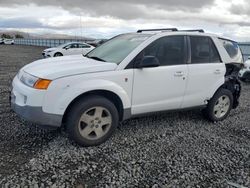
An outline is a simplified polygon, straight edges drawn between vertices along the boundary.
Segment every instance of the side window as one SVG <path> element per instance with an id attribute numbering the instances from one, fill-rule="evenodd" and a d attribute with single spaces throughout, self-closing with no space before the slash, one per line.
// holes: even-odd
<path id="1" fill-rule="evenodd" d="M 210 62 L 213 63 L 218 63 L 222 62 L 218 51 L 213 41 L 211 41 L 213 40 L 209 38 L 210 44 Z"/>
<path id="2" fill-rule="evenodd" d="M 70 43 L 69 48 L 78 48 L 78 44 L 71 44 Z"/>
<path id="3" fill-rule="evenodd" d="M 144 50 L 141 55 L 141 59 L 142 58 L 145 56 L 155 56 L 159 61 L 161 65 L 162 66 L 166 66 L 183 64 L 185 63 L 185 59 L 184 42 L 184 36 L 170 36 L 168 37 L 164 37 L 157 40 L 144 49 Z"/>
<path id="4" fill-rule="evenodd" d="M 223 39 L 220 39 L 220 40 L 222 43 L 228 54 L 231 58 L 233 58 L 237 57 L 240 52 L 240 50 L 238 44 L 235 42 Z"/>
<path id="5" fill-rule="evenodd" d="M 216 63 L 221 62 L 219 54 L 211 38 L 207 37 L 199 36 L 192 36 L 190 37 L 191 49 L 191 60 L 192 64 L 212 63 Z"/>

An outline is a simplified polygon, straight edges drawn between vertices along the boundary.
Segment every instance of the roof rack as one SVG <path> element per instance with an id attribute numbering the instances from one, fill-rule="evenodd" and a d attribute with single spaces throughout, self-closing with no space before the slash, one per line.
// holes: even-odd
<path id="1" fill-rule="evenodd" d="M 206 32 L 202 29 L 195 29 L 191 30 L 179 30 L 177 31 L 190 32 L 197 32 L 204 33 Z"/>
<path id="2" fill-rule="evenodd" d="M 179 30 L 176 28 L 165 28 L 161 29 L 148 29 L 138 30 L 137 33 L 140 33 L 150 31 L 170 31 L 177 32 L 175 31 L 188 32 L 197 32 L 204 33 L 206 32 L 202 29 L 198 29 L 186 30 Z"/>
<path id="3" fill-rule="evenodd" d="M 147 31 L 145 32 L 150 31 L 178 31 L 178 29 L 176 28 L 164 28 L 162 29 L 148 29 L 138 30 L 137 33 L 141 33 Z"/>

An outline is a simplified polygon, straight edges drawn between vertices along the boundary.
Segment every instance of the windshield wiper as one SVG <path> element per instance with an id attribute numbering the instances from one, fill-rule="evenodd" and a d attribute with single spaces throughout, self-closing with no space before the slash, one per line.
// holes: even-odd
<path id="1" fill-rule="evenodd" d="M 106 62 L 106 61 L 98 57 L 94 56 L 86 56 L 86 57 L 100 61 L 105 62 Z"/>

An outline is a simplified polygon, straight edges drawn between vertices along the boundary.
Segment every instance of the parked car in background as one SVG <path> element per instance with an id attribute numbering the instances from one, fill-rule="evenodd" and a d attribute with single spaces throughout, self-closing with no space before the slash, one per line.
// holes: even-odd
<path id="1" fill-rule="evenodd" d="M 15 77 L 12 84 L 11 105 L 15 112 L 25 119 L 38 124 L 57 128 L 65 125 L 70 137 L 82 146 L 92 146 L 101 144 L 109 138 L 117 127 L 119 122 L 135 116 L 163 111 L 180 110 L 194 108 L 199 108 L 203 110 L 205 117 L 213 122 L 222 121 L 229 115 L 230 111 L 238 106 L 241 89 L 241 84 L 238 79 L 239 70 L 243 64 L 243 58 L 238 45 L 233 41 L 210 34 L 205 33 L 201 30 L 193 31 L 180 31 L 176 29 L 140 30 L 136 33 L 130 33 L 117 36 L 91 51 L 85 56 L 79 55 L 48 59 L 39 60 L 23 67 Z M 233 49 L 225 47 L 230 44 Z"/>
<path id="2" fill-rule="evenodd" d="M 0 44 L 4 44 L 3 40 L 5 39 L 0 38 Z"/>
<path id="3" fill-rule="evenodd" d="M 8 39 L 0 38 L 0 44 L 6 44 L 13 45 L 14 44 L 14 40 L 12 39 Z"/>
<path id="4" fill-rule="evenodd" d="M 86 43 L 80 42 L 72 42 L 64 44 L 63 44 L 54 48 L 49 48 L 44 50 L 42 54 L 44 58 L 53 57 L 64 56 L 71 55 L 75 55 L 80 54 L 84 55 L 86 54 L 95 48 L 95 47 Z"/>
<path id="5" fill-rule="evenodd" d="M 12 39 L 4 39 L 3 42 L 3 44 L 12 45 L 14 45 L 14 40 Z"/>
<path id="6" fill-rule="evenodd" d="M 239 73 L 239 77 L 241 81 L 245 82 L 246 81 L 250 81 L 250 57 L 247 58 L 249 59 L 244 62 L 244 66 Z"/>

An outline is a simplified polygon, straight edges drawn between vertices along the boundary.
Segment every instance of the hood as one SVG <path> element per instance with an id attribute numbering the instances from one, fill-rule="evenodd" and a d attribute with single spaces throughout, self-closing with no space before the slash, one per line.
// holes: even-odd
<path id="1" fill-rule="evenodd" d="M 39 60 L 29 64 L 22 68 L 22 71 L 24 71 L 30 74 L 40 78 L 49 79 L 51 80 L 63 77 L 80 74 L 100 72 L 116 70 L 117 64 L 113 63 L 103 62 L 84 57 L 85 56 L 79 55 L 74 55 L 72 56 L 65 56 L 46 59 Z"/>
<path id="2" fill-rule="evenodd" d="M 49 49 L 45 49 L 44 52 L 51 51 L 53 51 L 57 49 L 58 48 L 47 48 Z"/>

